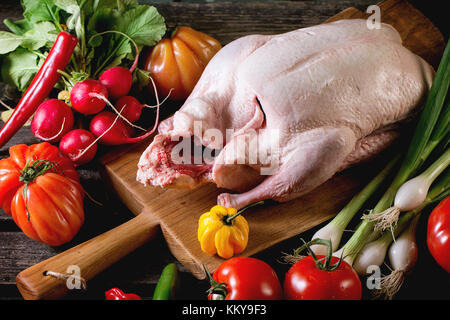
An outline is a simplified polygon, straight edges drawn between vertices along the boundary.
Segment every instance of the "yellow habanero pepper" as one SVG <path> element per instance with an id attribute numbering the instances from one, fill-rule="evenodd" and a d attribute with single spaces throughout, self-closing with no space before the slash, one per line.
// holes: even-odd
<path id="1" fill-rule="evenodd" d="M 198 240 L 200 242 L 202 251 L 209 254 L 217 254 L 221 257 L 226 259 L 231 258 L 234 254 L 238 254 L 244 251 L 248 242 L 249 227 L 245 218 L 240 215 L 245 209 L 264 202 L 260 202 L 249 205 L 238 212 L 233 208 L 228 208 L 218 205 L 212 207 L 210 211 L 203 214 L 199 217 Z"/>

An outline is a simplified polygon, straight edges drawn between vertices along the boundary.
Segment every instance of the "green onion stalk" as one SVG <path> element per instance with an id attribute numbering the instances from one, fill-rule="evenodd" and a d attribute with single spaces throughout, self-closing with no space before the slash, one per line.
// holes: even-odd
<path id="1" fill-rule="evenodd" d="M 391 177 L 394 169 L 400 161 L 400 156 L 396 155 L 369 183 L 366 187 L 353 197 L 347 205 L 325 226 L 319 230 L 313 235 L 312 240 L 317 239 L 323 239 L 330 240 L 333 252 L 338 249 L 343 233 L 355 215 L 372 195 L 384 185 L 385 185 L 387 180 Z M 321 245 L 311 245 L 310 249 L 317 255 L 325 255 L 328 249 L 327 246 Z"/>

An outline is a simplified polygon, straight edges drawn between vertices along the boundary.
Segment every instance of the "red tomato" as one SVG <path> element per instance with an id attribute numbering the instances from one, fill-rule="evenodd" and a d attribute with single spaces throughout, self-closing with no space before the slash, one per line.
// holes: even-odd
<path id="1" fill-rule="evenodd" d="M 330 271 L 321 270 L 317 266 L 312 256 L 308 256 L 297 262 L 290 268 L 286 275 L 284 283 L 284 294 L 286 299 L 291 300 L 360 300 L 362 295 L 362 288 L 360 280 L 357 274 L 349 264 L 343 261 L 336 270 Z M 330 265 L 337 263 L 340 259 L 336 257 L 331 257 Z M 325 257 L 317 255 L 318 260 Z"/>
<path id="2" fill-rule="evenodd" d="M 225 283 L 226 287 L 226 295 L 225 300 L 278 300 L 282 298 L 282 289 L 278 278 L 274 270 L 266 263 L 258 259 L 247 257 L 234 257 L 221 264 L 214 273 L 213 280 L 219 283 Z M 218 298 L 215 294 L 209 294 L 209 300 L 214 300 Z"/>
<path id="3" fill-rule="evenodd" d="M 431 213 L 428 220 L 427 233 L 427 243 L 429 251 L 438 264 L 450 274 L 450 196 L 440 202 Z"/>
<path id="4" fill-rule="evenodd" d="M 84 221 L 84 214 L 83 203 L 84 191 L 78 181 L 79 177 L 70 160 L 60 154 L 58 148 L 44 141 L 44 143 L 29 146 L 23 145 L 15 145 L 9 149 L 10 157 L 0 160 L 0 203 L 5 212 L 11 213 L 15 222 L 27 236 L 35 240 L 54 246 L 58 246 L 71 240 L 80 228 Z M 25 199 L 25 186 L 26 188 L 26 202 Z"/>

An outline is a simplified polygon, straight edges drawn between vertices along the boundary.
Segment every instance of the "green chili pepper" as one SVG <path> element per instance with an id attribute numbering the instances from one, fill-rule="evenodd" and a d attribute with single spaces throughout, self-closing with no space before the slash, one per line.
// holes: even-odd
<path id="1" fill-rule="evenodd" d="M 176 287 L 178 280 L 178 271 L 177 266 L 173 263 L 169 263 L 163 270 L 160 277 L 155 289 L 153 296 L 153 300 L 169 300 L 174 299 L 175 295 Z"/>

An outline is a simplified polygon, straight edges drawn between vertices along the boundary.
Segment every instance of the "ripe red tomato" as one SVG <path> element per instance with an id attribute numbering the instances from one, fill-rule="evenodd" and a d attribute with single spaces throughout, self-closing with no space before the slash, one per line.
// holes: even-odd
<path id="1" fill-rule="evenodd" d="M 431 213 L 428 220 L 427 231 L 427 243 L 429 251 L 438 264 L 445 270 L 450 273 L 450 195 L 440 202 Z"/>
<path id="2" fill-rule="evenodd" d="M 357 274 L 349 264 L 343 261 L 336 270 L 330 271 L 321 270 L 317 266 L 312 256 L 308 256 L 297 262 L 290 268 L 286 275 L 284 283 L 284 294 L 286 299 L 291 300 L 360 300 L 362 295 L 362 288 L 360 280 Z M 332 257 L 330 263 L 335 265 L 340 259 L 336 257 Z M 325 256 L 317 255 L 318 260 Z"/>
<path id="3" fill-rule="evenodd" d="M 0 160 L 0 204 L 6 213 L 11 213 L 16 224 L 28 237 L 52 246 L 58 246 L 71 240 L 79 230 L 84 221 L 84 215 L 83 202 L 84 192 L 82 187 L 78 181 L 79 177 L 70 160 L 60 154 L 58 148 L 45 142 L 29 146 L 23 145 L 15 145 L 9 149 L 10 157 Z"/>
<path id="4" fill-rule="evenodd" d="M 278 278 L 274 270 L 266 263 L 258 259 L 247 257 L 234 257 L 221 264 L 214 273 L 213 278 L 217 283 L 224 283 L 226 286 L 224 295 L 226 300 L 277 300 L 282 299 L 282 289 Z M 214 300 L 224 298 L 215 293 L 209 295 L 209 300 Z"/>

